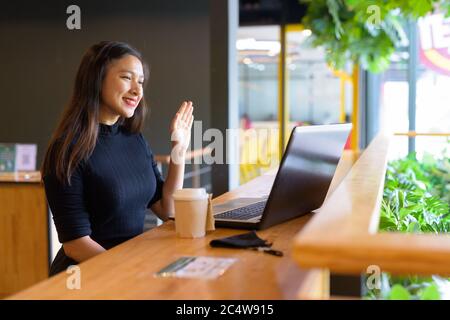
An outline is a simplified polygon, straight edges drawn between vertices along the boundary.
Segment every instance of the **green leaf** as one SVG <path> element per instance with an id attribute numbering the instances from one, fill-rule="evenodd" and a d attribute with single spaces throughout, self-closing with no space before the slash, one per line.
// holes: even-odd
<path id="1" fill-rule="evenodd" d="M 399 284 L 395 284 L 392 288 L 389 295 L 389 299 L 392 300 L 410 300 L 411 298 L 411 296 L 409 292 L 403 286 Z"/>
<path id="2" fill-rule="evenodd" d="M 394 231 L 398 230 L 398 227 L 394 219 L 385 216 L 381 216 L 380 218 L 379 227 L 380 230 L 389 231 Z"/>
<path id="3" fill-rule="evenodd" d="M 420 227 L 419 223 L 415 222 L 411 222 L 408 226 L 406 230 L 406 232 L 411 233 L 416 233 L 420 231 Z"/>
<path id="4" fill-rule="evenodd" d="M 354 7 L 359 5 L 365 1 L 362 0 L 345 0 L 346 5 L 350 7 Z"/>
<path id="5" fill-rule="evenodd" d="M 438 288 L 436 284 L 433 283 L 433 284 L 429 286 L 424 290 L 420 296 L 420 300 L 439 300 L 441 299 L 441 295 Z"/>
<path id="6" fill-rule="evenodd" d="M 415 0 L 414 3 L 414 10 L 412 13 L 414 17 L 421 17 L 425 15 L 427 13 L 431 11 L 432 11 L 433 8 L 432 1 L 428 0 Z"/>
<path id="7" fill-rule="evenodd" d="M 414 210 L 409 209 L 404 207 L 405 208 L 401 208 L 399 212 L 399 216 L 400 220 L 402 220 Z"/>

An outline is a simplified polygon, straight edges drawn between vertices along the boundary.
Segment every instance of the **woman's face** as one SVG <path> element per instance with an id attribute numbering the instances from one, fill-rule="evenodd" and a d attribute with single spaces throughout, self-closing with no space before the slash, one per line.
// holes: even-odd
<path id="1" fill-rule="evenodd" d="M 119 59 L 112 61 L 107 68 L 105 77 L 102 85 L 100 109 L 100 122 L 108 124 L 114 124 L 120 117 L 129 118 L 133 116 L 136 108 L 143 97 L 143 86 L 144 76 L 142 63 L 139 59 L 131 55 L 127 55 Z"/>

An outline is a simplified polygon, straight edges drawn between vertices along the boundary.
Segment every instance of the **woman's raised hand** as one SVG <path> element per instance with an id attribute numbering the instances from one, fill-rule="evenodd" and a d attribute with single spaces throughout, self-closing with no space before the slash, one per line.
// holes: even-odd
<path id="1" fill-rule="evenodd" d="M 183 157 L 183 159 L 190 142 L 192 124 L 194 119 L 193 114 L 193 110 L 192 101 L 184 101 L 181 105 L 178 111 L 172 121 L 170 126 L 170 130 L 172 145 L 173 147 L 172 156 Z"/>

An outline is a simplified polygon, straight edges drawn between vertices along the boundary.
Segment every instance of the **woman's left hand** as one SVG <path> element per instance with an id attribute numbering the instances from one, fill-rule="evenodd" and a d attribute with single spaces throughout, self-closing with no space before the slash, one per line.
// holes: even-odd
<path id="1" fill-rule="evenodd" d="M 173 156 L 184 157 L 190 142 L 192 124 L 194 119 L 193 114 L 193 107 L 191 101 L 184 101 L 181 105 L 178 111 L 172 121 L 170 127 L 170 131 L 173 150 L 176 154 L 172 153 Z"/>

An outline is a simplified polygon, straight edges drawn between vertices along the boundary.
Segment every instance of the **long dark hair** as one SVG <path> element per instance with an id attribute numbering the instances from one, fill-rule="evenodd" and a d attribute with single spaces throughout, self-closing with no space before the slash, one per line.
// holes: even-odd
<path id="1" fill-rule="evenodd" d="M 80 162 L 88 159 L 95 147 L 97 141 L 99 126 L 99 113 L 102 85 L 108 65 L 114 60 L 119 59 L 127 55 L 132 55 L 139 59 L 143 65 L 145 82 L 147 79 L 148 69 L 138 51 L 126 43 L 111 41 L 103 41 L 90 47 L 84 55 L 77 72 L 72 96 L 49 143 L 41 170 L 42 177 L 54 171 L 58 180 L 62 183 L 66 183 L 70 185 L 71 175 Z M 119 119 L 125 130 L 131 133 L 137 133 L 142 131 L 147 110 L 144 98 L 142 98 L 131 118 Z"/>

